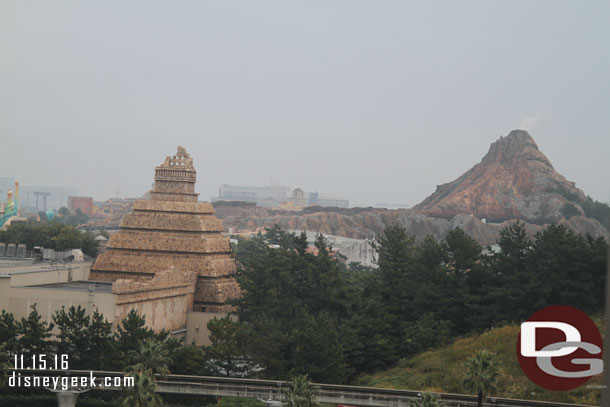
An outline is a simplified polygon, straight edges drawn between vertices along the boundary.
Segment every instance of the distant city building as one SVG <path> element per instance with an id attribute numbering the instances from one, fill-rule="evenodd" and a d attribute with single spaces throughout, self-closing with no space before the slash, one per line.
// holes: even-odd
<path id="1" fill-rule="evenodd" d="M 22 185 L 20 187 L 20 207 L 22 211 L 29 212 L 34 212 L 50 210 L 57 210 L 62 207 L 68 207 L 68 196 L 78 196 L 78 189 L 74 188 L 34 186 Z M 0 177 L 0 196 L 3 197 L 7 195 L 8 191 L 14 189 L 15 178 L 11 177 Z"/>
<path id="2" fill-rule="evenodd" d="M 280 186 L 267 186 L 257 187 L 241 186 L 224 184 L 219 187 L 219 193 L 218 197 L 212 197 L 212 202 L 219 201 L 235 201 L 254 202 L 261 206 L 268 206 L 270 207 L 277 206 L 282 202 L 286 201 L 289 192 L 292 188 Z"/>
<path id="3" fill-rule="evenodd" d="M 33 186 L 25 185 L 21 187 L 21 208 L 26 211 L 33 212 L 52 210 L 57 210 L 63 207 L 68 207 L 68 196 L 78 196 L 78 189 L 74 188 L 53 187 Z"/>
<path id="4" fill-rule="evenodd" d="M 218 197 L 211 197 L 211 202 L 224 201 L 236 201 L 253 202 L 260 206 L 286 208 L 296 208 L 316 205 L 330 207 L 336 207 L 349 208 L 349 200 L 335 195 L 324 195 L 317 192 L 306 192 L 300 188 L 295 188 L 292 192 L 290 187 L 278 186 L 272 186 L 254 187 L 223 184 L 220 186 Z"/>
<path id="5" fill-rule="evenodd" d="M 332 252 L 336 255 L 338 259 L 348 265 L 353 262 L 362 264 L 362 265 L 375 268 L 378 267 L 376 261 L 376 252 L 371 244 L 375 240 L 363 239 L 356 239 L 333 235 L 323 234 L 332 248 Z M 302 232 L 306 233 L 308 245 L 308 252 L 317 255 L 317 250 L 315 244 L 319 232 L 313 231 L 287 230 L 296 233 L 298 237 Z"/>
<path id="6" fill-rule="evenodd" d="M 94 210 L 97 215 L 110 216 L 114 214 L 119 214 L 121 216 L 130 210 L 132 205 L 138 198 L 112 198 L 105 201 L 93 201 Z"/>
<path id="7" fill-rule="evenodd" d="M 68 196 L 68 208 L 72 211 L 80 210 L 83 214 L 90 215 L 94 214 L 95 208 L 92 197 Z"/>
<path id="8" fill-rule="evenodd" d="M 324 195 L 317 195 L 317 205 L 325 207 L 330 207 L 349 208 L 349 200 L 341 197 L 336 196 Z"/>

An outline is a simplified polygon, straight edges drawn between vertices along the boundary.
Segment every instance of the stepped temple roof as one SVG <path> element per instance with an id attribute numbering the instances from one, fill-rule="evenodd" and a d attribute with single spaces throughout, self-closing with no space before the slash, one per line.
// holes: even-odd
<path id="1" fill-rule="evenodd" d="M 186 273 L 192 271 L 196 272 L 198 277 L 194 297 L 193 311 L 226 312 L 232 309 L 226 304 L 227 300 L 239 296 L 239 287 L 233 276 L 235 272 L 235 264 L 228 236 L 223 235 L 223 223 L 215 217 L 212 205 L 206 202 L 198 202 L 198 195 L 195 191 L 196 173 L 192 159 L 183 147 L 179 147 L 176 155 L 167 157 L 163 163 L 155 168 L 155 181 L 150 200 L 140 200 L 133 203 L 132 210 L 121 219 L 119 231 L 111 235 L 107 245 L 107 251 L 99 255 L 91 271 L 90 279 L 97 281 L 113 281 L 124 279 L 144 281 L 152 279 L 157 273 L 173 268 Z"/>

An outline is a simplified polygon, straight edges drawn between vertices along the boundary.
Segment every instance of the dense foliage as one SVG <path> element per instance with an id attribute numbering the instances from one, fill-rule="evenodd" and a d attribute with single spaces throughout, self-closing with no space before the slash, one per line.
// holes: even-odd
<path id="1" fill-rule="evenodd" d="M 605 268 L 608 250 L 606 240 L 579 235 L 562 226 L 551 225 L 530 240 L 521 222 L 502 230 L 499 242 L 500 252 L 483 255 L 481 246 L 459 229 L 452 230 L 443 242 L 428 238 L 419 243 L 399 226 L 389 227 L 376 243 L 378 269 L 355 267 L 347 268 L 333 258 L 331 249 L 321 235 L 316 241 L 317 255 L 308 252 L 305 236 L 287 233 L 274 226 L 266 235 L 238 243 L 236 251 L 240 264 L 239 281 L 245 293 L 237 302 L 239 319 L 249 338 L 244 351 L 265 369 L 261 375 L 282 379 L 295 374 L 309 374 L 313 382 L 347 382 L 357 374 L 384 368 L 424 350 L 442 345 L 459 336 L 484 330 L 503 323 L 522 321 L 538 309 L 553 304 L 572 305 L 590 314 L 602 311 L 604 299 Z"/>
<path id="2" fill-rule="evenodd" d="M 520 328 L 519 323 L 490 329 L 483 333 L 460 338 L 448 345 L 429 350 L 399 361 L 394 367 L 373 373 L 363 375 L 356 380 L 355 385 L 388 388 L 413 389 L 447 393 L 476 395 L 477 391 L 469 386 L 469 381 L 471 360 L 483 349 L 493 354 L 492 361 L 496 365 L 498 374 L 495 381 L 494 388 L 488 395 L 492 397 L 501 397 L 534 400 L 541 400 L 582 405 L 599 406 L 601 402 L 602 375 L 593 377 L 586 385 L 569 391 L 554 391 L 543 389 L 532 382 L 524 373 L 515 354 L 515 344 Z M 602 332 L 604 328 L 599 325 L 600 318 L 593 316 Z"/>
<path id="3" fill-rule="evenodd" d="M 0 231 L 0 242 L 17 244 L 24 243 L 29 251 L 36 246 L 57 250 L 76 249 L 81 249 L 84 254 L 93 257 L 97 255 L 97 244 L 92 233 L 88 232 L 81 232 L 71 225 L 67 225 L 58 220 L 54 220 L 50 222 L 46 221 L 40 222 L 16 222 L 12 223 L 4 230 Z"/>
<path id="4" fill-rule="evenodd" d="M 438 347 L 460 337 L 512 322 L 521 322 L 538 309 L 553 304 L 572 305 L 591 315 L 602 312 L 604 301 L 604 285 L 608 248 L 606 240 L 579 235 L 562 226 L 551 225 L 530 239 L 521 222 L 502 230 L 498 243 L 501 251 L 483 253 L 483 248 L 460 229 L 453 229 L 442 242 L 429 237 L 419 243 L 400 226 L 389 227 L 375 244 L 378 269 L 351 264 L 348 268 L 336 259 L 326 239 L 320 235 L 315 242 L 315 251 L 308 247 L 306 237 L 272 228 L 266 235 L 240 241 L 236 248 L 239 267 L 238 278 L 244 294 L 235 301 L 237 319 L 231 316 L 209 322 L 211 344 L 205 347 L 183 346 L 165 332 L 155 333 L 146 327 L 144 317 L 132 310 L 113 333 L 108 322 L 98 312 L 88 316 L 82 308 L 61 309 L 55 313 L 51 322 L 58 332 L 55 338 L 50 337 L 51 324 L 44 322 L 34 306 L 28 316 L 18 319 L 6 312 L 0 313 L 0 342 L 9 352 L 38 353 L 69 353 L 71 368 L 117 370 L 134 369 L 141 373 L 147 370 L 137 363 L 163 367 L 163 373 L 241 375 L 249 371 L 262 377 L 282 379 L 305 375 L 315 382 L 344 383 L 365 372 L 381 370 L 429 349 Z M 141 388 L 148 391 L 151 384 L 142 376 Z"/>

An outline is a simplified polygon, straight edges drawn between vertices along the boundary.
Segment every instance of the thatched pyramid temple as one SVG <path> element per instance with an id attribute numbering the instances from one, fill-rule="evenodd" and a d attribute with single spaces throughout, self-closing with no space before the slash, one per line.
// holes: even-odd
<path id="1" fill-rule="evenodd" d="M 223 228 L 222 222 L 214 216 L 214 209 L 210 203 L 198 201 L 198 195 L 195 191 L 196 173 L 192 159 L 183 147 L 178 147 L 177 154 L 166 158 L 164 163 L 155 169 L 155 181 L 150 200 L 139 200 L 134 203 L 131 211 L 122 218 L 119 231 L 110 236 L 107 246 L 107 251 L 99 255 L 91 271 L 90 279 L 100 281 L 115 281 L 119 278 L 144 281 L 152 279 L 156 273 L 173 268 L 184 272 L 193 271 L 198 274 L 193 307 L 193 311 L 226 312 L 232 308 L 226 304 L 227 300 L 239 296 L 239 286 L 234 278 L 235 262 L 231 255 L 230 239 L 222 234 Z"/>

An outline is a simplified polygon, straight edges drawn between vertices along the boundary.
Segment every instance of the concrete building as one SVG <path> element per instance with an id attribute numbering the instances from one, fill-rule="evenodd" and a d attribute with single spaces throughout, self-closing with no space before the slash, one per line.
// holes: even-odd
<path id="1" fill-rule="evenodd" d="M 315 205 L 327 207 L 334 207 L 349 208 L 349 200 L 339 196 L 327 194 L 320 194 L 317 192 L 306 192 L 300 188 L 295 188 L 292 192 L 290 187 L 276 186 L 254 187 L 223 184 L 220 186 L 218 197 L 212 197 L 212 202 L 223 201 L 234 201 L 253 202 L 260 206 L 279 208 L 291 207 L 295 208 Z"/>
<path id="2" fill-rule="evenodd" d="M 68 198 L 68 204 L 67 208 L 72 211 L 80 210 L 84 214 L 89 216 L 95 214 L 95 206 L 92 197 L 70 196 Z"/>
<path id="3" fill-rule="evenodd" d="M 52 262 L 35 263 L 32 259 L 1 259 L 0 264 L 0 308 L 12 313 L 18 318 L 27 316 L 31 305 L 35 304 L 44 321 L 51 322 L 51 315 L 63 306 L 67 307 L 80 305 L 90 313 L 96 308 L 110 319 L 112 315 L 111 297 L 103 294 L 109 292 L 111 286 L 103 287 L 85 284 L 84 289 L 76 289 L 78 281 L 83 281 L 88 278 L 91 262 L 50 263 Z"/>
<path id="4" fill-rule="evenodd" d="M 324 207 L 330 207 L 349 208 L 349 200 L 339 196 L 331 195 L 324 195 L 318 194 L 316 200 L 316 205 Z"/>
<path id="5" fill-rule="evenodd" d="M 349 265 L 352 262 L 360 263 L 365 266 L 374 267 L 378 267 L 376 263 L 376 253 L 371 244 L 375 240 L 365 239 L 356 239 L 333 235 L 324 234 L 332 248 L 338 259 Z M 319 232 L 309 231 L 304 231 L 306 235 L 309 246 L 313 246 Z M 298 230 L 289 230 L 289 232 L 293 232 L 300 236 L 302 231 Z"/>
<path id="6" fill-rule="evenodd" d="M 78 189 L 72 188 L 35 186 L 23 185 L 20 186 L 20 201 L 21 210 L 28 212 L 36 212 L 44 210 L 57 210 L 62 207 L 68 207 L 68 200 L 69 196 L 78 196 Z M 15 178 L 11 177 L 0 177 L 0 197 L 5 197 L 10 189 L 14 193 Z"/>
<path id="7" fill-rule="evenodd" d="M 259 187 L 241 186 L 224 184 L 220 186 L 218 197 L 213 197 L 211 202 L 222 201 L 236 201 L 253 202 L 260 206 L 272 207 L 277 206 L 282 202 L 286 201 L 291 188 L 280 186 L 263 186 Z"/>
<path id="8" fill-rule="evenodd" d="M 52 316 L 63 307 L 80 306 L 90 315 L 96 311 L 102 314 L 112 324 L 114 330 L 131 309 L 136 309 L 140 315 L 144 315 L 147 327 L 159 331 L 164 329 L 170 331 L 174 337 L 187 337 L 187 343 L 194 343 L 198 345 L 209 345 L 209 331 L 206 323 L 215 317 L 221 317 L 225 314 L 193 312 L 189 311 L 195 291 L 196 274 L 171 270 L 157 274 L 154 279 L 147 282 L 139 282 L 131 280 L 121 280 L 114 282 L 88 280 L 92 262 L 36 263 L 31 259 L 0 259 L 0 309 L 11 313 L 18 319 L 27 316 L 34 304 L 44 322 L 52 322 Z"/>

